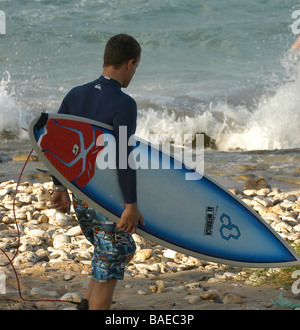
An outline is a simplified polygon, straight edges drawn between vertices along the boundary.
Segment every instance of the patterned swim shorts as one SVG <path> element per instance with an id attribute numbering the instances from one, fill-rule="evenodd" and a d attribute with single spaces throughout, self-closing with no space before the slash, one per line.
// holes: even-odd
<path id="1" fill-rule="evenodd" d="M 124 272 L 126 264 L 126 257 L 136 251 L 136 245 L 131 235 L 118 229 L 115 223 L 73 195 L 73 203 L 77 218 L 81 228 L 85 236 L 94 246 L 94 253 L 92 261 L 92 279 L 98 282 L 106 282 L 113 278 L 122 280 L 124 277 Z"/>

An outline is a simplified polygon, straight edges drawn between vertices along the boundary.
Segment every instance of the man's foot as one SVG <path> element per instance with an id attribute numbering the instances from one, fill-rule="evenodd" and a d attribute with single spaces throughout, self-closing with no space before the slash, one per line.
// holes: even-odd
<path id="1" fill-rule="evenodd" d="M 77 310 L 87 310 L 89 309 L 88 304 L 88 300 L 86 299 L 82 299 L 80 303 L 78 304 L 77 305 Z"/>

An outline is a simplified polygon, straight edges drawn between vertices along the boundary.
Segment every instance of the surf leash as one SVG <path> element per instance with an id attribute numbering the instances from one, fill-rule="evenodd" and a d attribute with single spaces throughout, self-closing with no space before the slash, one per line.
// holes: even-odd
<path id="1" fill-rule="evenodd" d="M 16 204 L 16 198 L 23 173 L 30 158 L 34 150 L 35 149 L 32 149 L 29 154 L 23 166 L 19 177 L 17 183 L 15 190 L 13 201 L 13 210 L 14 222 L 17 233 L 17 241 L 18 241 L 16 250 L 11 258 L 8 255 L 1 247 L 0 249 L 0 253 L 1 251 L 8 261 L 6 264 L 0 264 L 0 268 L 3 267 L 11 266 L 15 276 L 18 288 L 18 292 L 19 298 L 23 301 L 28 303 L 47 302 L 52 302 L 69 303 L 77 305 L 81 304 L 73 301 L 56 299 L 34 299 L 24 298 L 22 295 L 21 289 L 21 285 L 19 277 L 15 267 L 13 263 L 14 258 L 15 259 L 19 252 L 20 244 L 20 232 L 17 219 L 16 216 L 16 212 L 15 208 Z"/>

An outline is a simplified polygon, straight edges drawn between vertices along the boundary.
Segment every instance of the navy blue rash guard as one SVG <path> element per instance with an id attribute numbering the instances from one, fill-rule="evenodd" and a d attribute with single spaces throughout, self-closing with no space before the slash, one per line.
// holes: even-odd
<path id="1" fill-rule="evenodd" d="M 137 116 L 137 106 L 135 100 L 121 90 L 121 84 L 117 81 L 100 75 L 100 78 L 90 83 L 73 88 L 65 97 L 58 112 L 62 114 L 67 114 L 84 117 L 111 125 L 114 129 L 114 134 L 116 142 L 118 177 L 121 190 L 124 198 L 124 202 L 128 204 L 137 202 L 136 185 L 136 173 L 134 169 L 131 169 L 128 163 L 128 156 L 131 152 L 133 147 L 127 147 L 127 169 L 119 169 L 119 151 L 119 126 L 126 126 L 128 139 L 135 133 Z M 62 185 L 56 178 L 52 178 L 55 185 Z M 126 144 L 128 146 L 128 140 Z"/>

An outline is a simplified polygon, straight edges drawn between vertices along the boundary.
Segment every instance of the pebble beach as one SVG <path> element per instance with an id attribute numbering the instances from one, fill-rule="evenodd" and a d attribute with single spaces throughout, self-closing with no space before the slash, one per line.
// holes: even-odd
<path id="1" fill-rule="evenodd" d="M 75 309 L 75 305 L 58 300 L 80 302 L 89 281 L 91 260 L 93 253 L 93 247 L 82 234 L 73 209 L 70 215 L 62 214 L 51 208 L 50 199 L 53 189 L 53 184 L 45 173 L 44 178 L 38 182 L 22 180 L 16 193 L 16 180 L 8 180 L 0 182 L 0 263 L 6 267 L 0 267 L 0 274 L 5 280 L 5 286 L 0 287 L 0 309 L 12 310 L 54 310 Z M 126 268 L 124 280 L 118 282 L 111 310 L 120 310 L 251 310 L 300 309 L 300 296 L 292 292 L 291 287 L 282 282 L 274 284 L 273 279 L 279 276 L 283 269 L 267 269 L 262 272 L 252 269 L 231 267 L 191 257 L 152 243 L 135 234 L 134 238 L 137 246 L 137 251 L 134 258 Z M 244 189 L 232 189 L 230 190 L 257 212 L 285 239 L 295 248 L 300 245 L 300 189 L 285 191 L 269 186 L 267 180 L 260 178 L 251 178 L 244 182 Z M 20 298 L 15 274 L 2 250 L 11 258 L 19 278 L 21 294 L 24 301 Z M 13 203 L 15 194 L 15 213 L 18 225 L 17 229 L 13 212 Z M 20 243 L 18 236 L 18 229 L 20 234 Z"/>
<path id="2" fill-rule="evenodd" d="M 0 1 L 1 66 L 0 78 L 0 310 L 56 310 L 73 309 L 75 305 L 61 301 L 79 302 L 89 281 L 91 260 L 93 249 L 83 236 L 73 210 L 69 216 L 57 212 L 49 207 L 53 187 L 49 175 L 36 169 L 47 170 L 34 154 L 27 165 L 17 192 L 15 190 L 22 167 L 31 148 L 26 131 L 29 122 L 40 114 L 43 109 L 50 113 L 56 113 L 63 99 L 70 89 L 98 78 L 101 73 L 103 52 L 108 39 L 119 32 L 133 35 L 143 47 L 142 60 L 134 79 L 126 92 L 136 100 L 138 108 L 137 136 L 149 141 L 154 136 L 174 138 L 179 135 L 205 133 L 205 173 L 229 189 L 263 217 L 300 254 L 300 148 L 299 121 L 300 53 L 290 50 L 299 34 L 298 1 L 239 1 L 234 0 L 190 1 L 171 0 L 157 1 L 121 1 L 78 0 L 72 1 Z M 299 279 L 294 271 L 300 268 L 259 270 L 231 267 L 193 258 L 154 244 L 134 235 L 138 249 L 135 257 L 127 267 L 124 281 L 119 281 L 111 309 L 116 311 L 127 310 L 249 310 L 300 309 Z M 16 203 L 16 221 L 13 212 L 14 196 Z M 17 273 L 17 277 L 7 257 L 11 259 Z M 20 283 L 21 300 L 17 278 Z"/>

